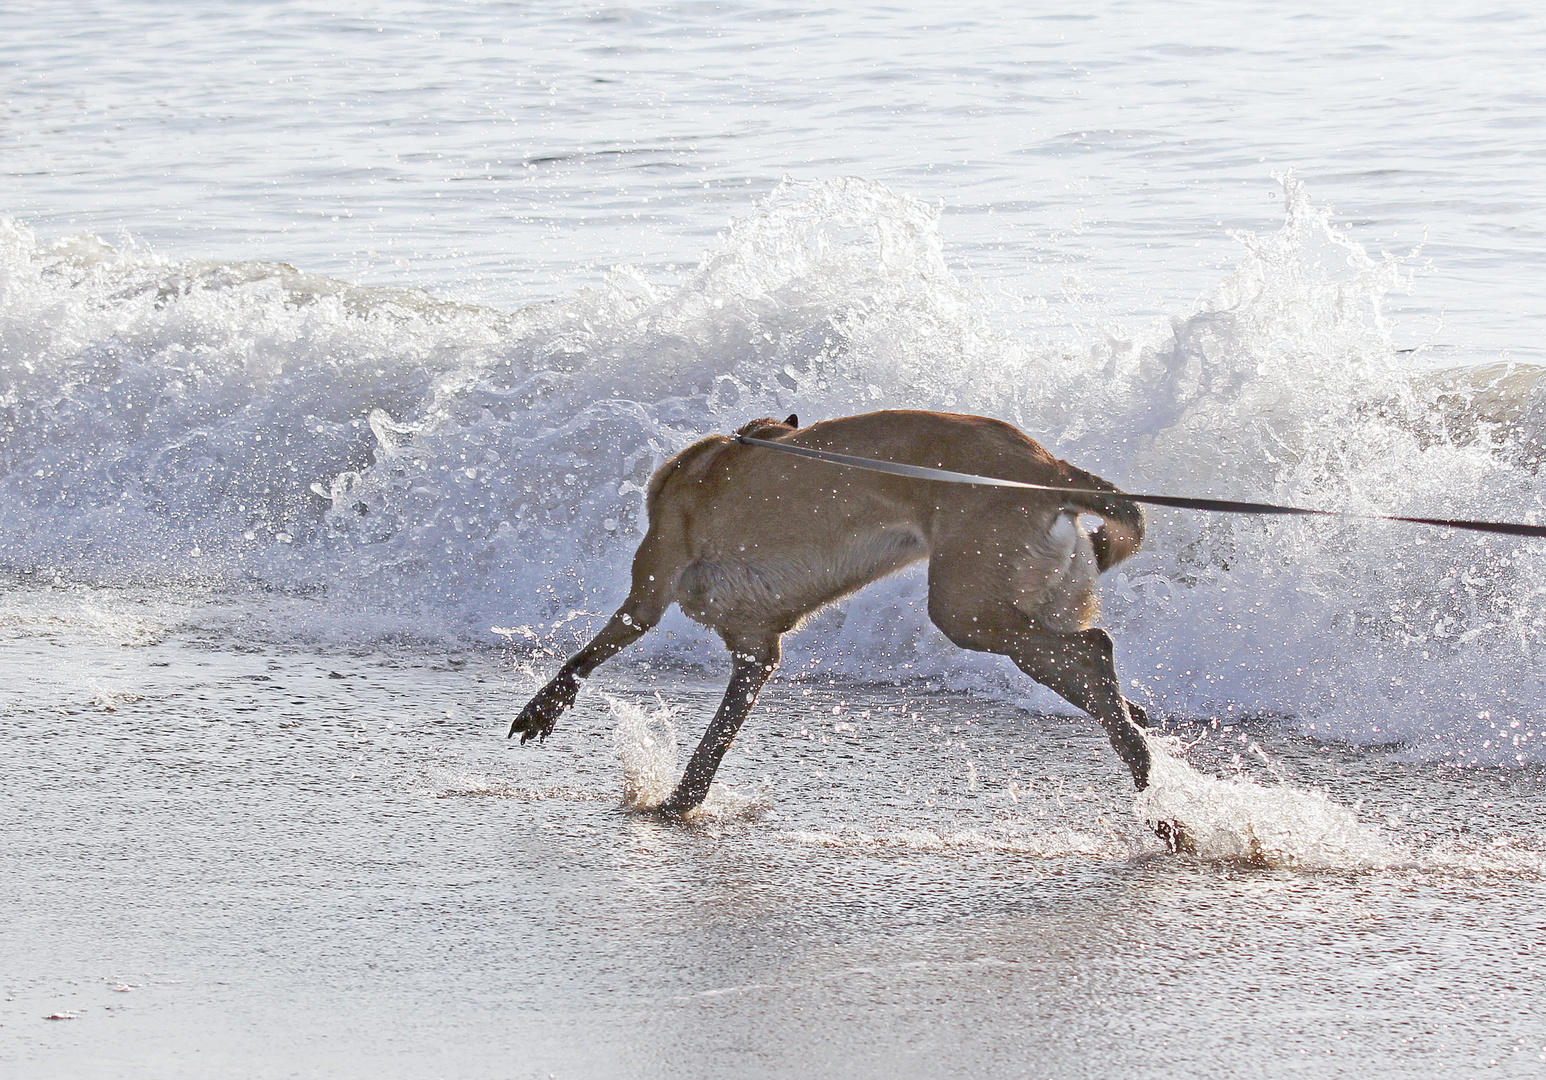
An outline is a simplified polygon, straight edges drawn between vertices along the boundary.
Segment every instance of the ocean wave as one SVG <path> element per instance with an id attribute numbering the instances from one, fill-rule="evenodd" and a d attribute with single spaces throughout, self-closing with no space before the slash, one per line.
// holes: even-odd
<path id="1" fill-rule="evenodd" d="M 1093 309 L 1079 339 L 1003 331 L 992 298 L 949 265 L 935 208 L 864 179 L 785 183 L 727 230 L 682 285 L 666 287 L 625 266 L 567 300 L 509 312 L 446 303 L 421 292 L 357 286 L 270 263 L 176 263 L 83 236 L 43 245 L 23 223 L 0 222 L 0 565 L 14 578 L 117 584 L 189 583 L 308 597 L 324 615 L 265 627 L 266 635 L 402 633 L 492 642 L 496 625 L 528 646 L 559 654 L 587 636 L 622 597 L 651 471 L 683 445 L 757 416 L 797 412 L 807 421 L 888 406 L 938 408 L 1007 418 L 1064 456 L 1129 488 L 1360 510 L 1538 521 L 1542 508 L 1540 371 L 1520 366 L 1443 372 L 1393 348 L 1381 303 L 1412 280 L 1407 260 L 1368 255 L 1285 177 L 1285 224 L 1271 235 L 1241 235 L 1239 263 L 1197 307 L 1159 327 L 1123 328 Z M 1546 580 L 1540 544 L 1382 523 L 1261 519 L 1155 512 L 1146 549 L 1106 577 L 1104 609 L 1132 695 L 1161 714 L 1280 714 L 1324 737 L 1407 743 L 1426 756 L 1494 764 L 1540 760 L 1546 687 L 1537 671 Z M 926 622 L 924 577 L 912 571 L 867 589 L 790 641 L 789 660 L 857 679 L 928 678 L 1054 706 L 1000 660 L 955 651 Z M 706 660 L 718 649 L 675 615 L 642 654 Z"/>

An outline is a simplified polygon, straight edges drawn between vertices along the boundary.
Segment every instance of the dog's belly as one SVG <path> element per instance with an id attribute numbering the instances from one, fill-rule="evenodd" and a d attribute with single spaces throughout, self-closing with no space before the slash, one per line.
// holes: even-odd
<path id="1" fill-rule="evenodd" d="M 840 544 L 815 543 L 793 550 L 720 554 L 698 558 L 685 569 L 678 583 L 678 602 L 686 614 L 707 626 L 740 630 L 751 624 L 782 632 L 792 629 L 817 609 L 929 554 L 921 533 L 910 527 L 893 527 L 862 535 Z"/>

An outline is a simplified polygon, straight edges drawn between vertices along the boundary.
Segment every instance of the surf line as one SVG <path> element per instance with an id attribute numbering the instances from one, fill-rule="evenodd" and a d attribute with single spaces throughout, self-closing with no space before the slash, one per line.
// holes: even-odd
<path id="1" fill-rule="evenodd" d="M 1516 536 L 1546 538 L 1546 525 L 1402 516 L 1346 511 L 1311 509 L 1256 502 L 1157 495 L 1042 485 L 843 454 L 738 434 L 733 437 L 736 442 L 849 467 L 925 480 L 1105 497 L 1117 496 L 1142 504 L 1236 514 L 1316 516 L 1410 523 Z"/>

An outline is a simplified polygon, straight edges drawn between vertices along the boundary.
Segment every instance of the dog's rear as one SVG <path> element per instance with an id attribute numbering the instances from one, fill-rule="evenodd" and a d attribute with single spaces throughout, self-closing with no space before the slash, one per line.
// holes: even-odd
<path id="1" fill-rule="evenodd" d="M 1064 503 L 1071 508 L 1101 517 L 1104 524 L 1089 534 L 1100 573 L 1136 554 L 1142 542 L 1145 528 L 1145 517 L 1140 505 L 1124 497 L 1119 489 L 1098 477 L 1061 461 L 1067 486 L 1111 492 L 1106 496 L 1069 494 Z"/>

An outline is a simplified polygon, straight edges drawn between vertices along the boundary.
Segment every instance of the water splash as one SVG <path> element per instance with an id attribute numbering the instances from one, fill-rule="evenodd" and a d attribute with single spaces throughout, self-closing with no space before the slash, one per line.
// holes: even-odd
<path id="1" fill-rule="evenodd" d="M 1184 851 L 1205 859 L 1236 860 L 1258 867 L 1315 870 L 1384 868 L 1405 860 L 1405 854 L 1381 837 L 1378 828 L 1360 822 L 1353 811 L 1332 801 L 1323 792 L 1301 790 L 1284 783 L 1266 787 L 1240 775 L 1225 779 L 1203 775 L 1173 753 L 1175 740 L 1150 735 L 1151 763 L 1150 786 L 1136 797 L 1135 814 L 1150 827 L 1178 824 L 1186 836 Z"/>
<path id="2" fill-rule="evenodd" d="M 658 698 L 654 710 L 609 696 L 606 700 L 616 723 L 613 734 L 613 754 L 623 767 L 623 804 L 630 811 L 648 811 L 659 808 L 670 795 L 680 776 L 678 741 L 673 719 L 679 710 Z M 713 782 L 706 800 L 683 817 L 688 822 L 723 821 L 758 818 L 771 806 L 771 781 L 764 781 L 743 791 L 721 782 Z"/>
<path id="3" fill-rule="evenodd" d="M 676 711 L 660 700 L 653 711 L 619 699 L 607 697 L 607 704 L 617 724 L 613 732 L 613 755 L 622 764 L 624 805 L 631 810 L 652 809 L 661 805 L 672 791 L 679 775 L 677 735 L 672 721 Z"/>

